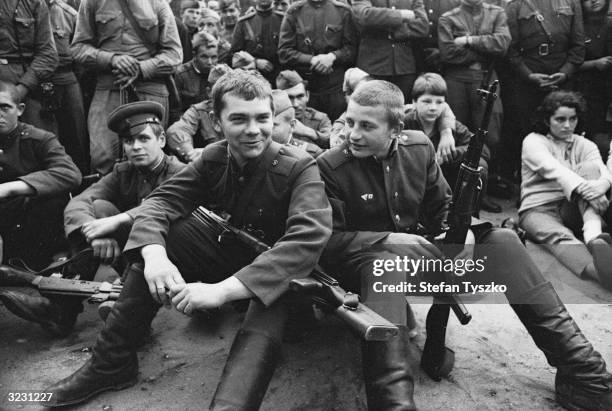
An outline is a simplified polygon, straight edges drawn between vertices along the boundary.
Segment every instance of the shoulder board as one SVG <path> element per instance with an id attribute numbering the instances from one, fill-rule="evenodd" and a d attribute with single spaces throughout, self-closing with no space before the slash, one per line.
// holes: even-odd
<path id="1" fill-rule="evenodd" d="M 117 163 L 114 168 L 115 171 L 119 173 L 123 173 L 128 171 L 131 169 L 132 165 L 129 161 L 124 161 Z"/>
<path id="2" fill-rule="evenodd" d="M 268 170 L 273 173 L 285 176 L 289 175 L 297 162 L 301 158 L 308 156 L 304 151 L 296 147 L 284 145 L 279 148 L 278 154 L 273 162 L 271 167 L 268 167 Z"/>
<path id="3" fill-rule="evenodd" d="M 328 163 L 330 167 L 334 170 L 353 159 L 353 157 L 348 148 L 346 144 L 342 144 L 342 145 L 334 147 L 326 151 L 319 156 L 318 160 Z"/>
<path id="4" fill-rule="evenodd" d="M 461 8 L 459 6 L 447 11 L 440 16 L 442 17 L 449 16 L 457 14 L 460 12 Z"/>
<path id="5" fill-rule="evenodd" d="M 398 138 L 398 144 L 406 146 L 413 145 L 427 145 L 432 143 L 425 133 L 419 130 L 403 130 Z"/>
<path id="6" fill-rule="evenodd" d="M 346 3 L 338 0 L 331 0 L 332 4 L 338 7 L 347 8 L 345 9 L 351 10 L 350 6 Z"/>
<path id="7" fill-rule="evenodd" d="M 307 0 L 299 0 L 299 1 L 292 3 L 286 11 L 286 13 L 293 13 L 299 9 L 301 9 L 307 2 Z"/>
<path id="8" fill-rule="evenodd" d="M 253 17 L 257 14 L 255 9 L 249 9 L 246 14 L 245 14 L 238 19 L 239 23 L 241 21 L 247 20 Z"/>
<path id="9" fill-rule="evenodd" d="M 20 123 L 22 126 L 20 135 L 20 139 L 31 139 L 40 140 L 52 138 L 58 138 L 55 134 L 26 123 Z"/>
<path id="10" fill-rule="evenodd" d="M 59 1 L 55 1 L 54 5 L 55 4 L 61 8 L 63 10 L 69 14 L 73 16 L 77 16 L 78 14 L 77 10 L 74 9 L 74 8 L 67 4 L 63 1 L 57 0 Z"/>
<path id="11" fill-rule="evenodd" d="M 228 159 L 228 153 L 227 142 L 224 140 L 207 145 L 203 150 L 201 156 L 202 160 L 210 162 L 227 163 Z"/>

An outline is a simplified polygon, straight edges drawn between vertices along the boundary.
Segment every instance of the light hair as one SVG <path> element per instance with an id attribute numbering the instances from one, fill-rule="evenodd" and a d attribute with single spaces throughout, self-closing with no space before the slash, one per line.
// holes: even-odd
<path id="1" fill-rule="evenodd" d="M 404 116 L 404 95 L 400 88 L 389 82 L 381 80 L 370 80 L 372 81 L 361 82 L 350 96 L 350 100 L 361 106 L 382 106 L 386 112 L 387 119 L 391 127 L 399 126 L 403 122 Z"/>
<path id="2" fill-rule="evenodd" d="M 216 116 L 220 117 L 221 112 L 224 108 L 224 96 L 231 95 L 249 101 L 256 99 L 268 99 L 273 113 L 274 111 L 272 97 L 272 90 L 270 85 L 263 77 L 255 75 L 243 70 L 232 70 L 219 78 L 212 88 L 211 96 L 213 104 L 213 111 Z"/>

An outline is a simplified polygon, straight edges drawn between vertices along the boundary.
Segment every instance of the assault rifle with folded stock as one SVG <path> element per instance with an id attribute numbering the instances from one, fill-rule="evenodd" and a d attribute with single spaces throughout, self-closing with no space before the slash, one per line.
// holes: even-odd
<path id="1" fill-rule="evenodd" d="M 465 243 L 466 237 L 471 224 L 472 217 L 477 210 L 477 204 L 482 184 L 479 163 L 487 133 L 497 89 L 498 81 L 494 80 L 486 89 L 479 89 L 478 92 L 484 101 L 485 109 L 480 127 L 470 141 L 467 151 L 462 162 L 454 189 L 447 222 L 448 228 L 445 234 L 444 243 L 451 245 L 460 245 Z M 462 325 L 466 325 L 472 317 L 456 295 L 447 294 L 434 296 L 434 303 L 428 313 L 426 321 L 426 329 L 427 337 L 422 356 L 421 365 L 424 370 L 433 380 L 438 381 L 449 374 L 454 364 L 454 352 L 445 346 L 446 330 L 451 308 Z"/>
<path id="2" fill-rule="evenodd" d="M 314 303 L 322 308 L 331 310 L 343 320 L 364 339 L 368 341 L 386 341 L 396 336 L 399 331 L 396 326 L 360 302 L 358 295 L 345 291 L 334 278 L 327 274 L 317 265 L 309 277 L 291 281 L 290 290 L 307 293 Z M 258 254 L 262 253 L 272 248 L 247 232 L 233 226 L 216 214 L 203 207 L 199 207 L 193 213 L 194 217 L 208 228 L 219 233 L 219 242 L 238 240 Z"/>

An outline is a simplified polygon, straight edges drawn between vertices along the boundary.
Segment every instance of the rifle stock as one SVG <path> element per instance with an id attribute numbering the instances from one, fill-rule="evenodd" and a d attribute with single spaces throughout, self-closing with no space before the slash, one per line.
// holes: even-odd
<path id="1" fill-rule="evenodd" d="M 358 295 L 345 291 L 334 278 L 325 273 L 321 267 L 317 265 L 309 277 L 293 280 L 290 284 L 290 290 L 303 292 L 309 295 L 315 304 L 332 310 L 355 331 L 367 341 L 385 341 L 395 337 L 399 332 L 399 328 L 360 302 Z M 244 231 L 232 226 L 215 213 L 203 207 L 198 207 L 193 214 L 201 222 L 210 229 L 220 232 L 219 238 L 220 242 L 229 234 L 246 245 L 259 254 L 268 251 L 271 247 Z"/>

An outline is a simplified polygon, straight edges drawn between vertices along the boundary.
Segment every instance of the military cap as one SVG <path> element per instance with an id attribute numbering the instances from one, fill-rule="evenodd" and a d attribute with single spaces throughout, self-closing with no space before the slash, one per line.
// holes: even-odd
<path id="1" fill-rule="evenodd" d="M 207 8 L 201 10 L 200 20 L 207 18 L 212 18 L 217 21 L 220 21 L 220 15 L 215 11 L 211 9 Z"/>
<path id="2" fill-rule="evenodd" d="M 116 133 L 121 137 L 126 135 L 135 134 L 143 128 L 138 126 L 145 126 L 148 124 L 161 124 L 164 112 L 164 108 L 160 103 L 151 101 L 140 101 L 119 106 L 109 114 L 108 121 L 108 128 Z M 132 130 L 137 126 L 138 130 Z"/>
<path id="3" fill-rule="evenodd" d="M 241 68 L 247 66 L 256 60 L 255 59 L 250 53 L 249 53 L 245 51 L 239 51 L 235 53 L 234 54 L 232 58 L 232 67 L 235 69 Z"/>
<path id="4" fill-rule="evenodd" d="M 238 9 L 240 8 L 237 0 L 223 0 L 219 1 L 219 7 L 222 11 L 228 8 L 233 5 L 237 7 Z"/>
<path id="5" fill-rule="evenodd" d="M 278 89 L 285 90 L 293 87 L 301 83 L 304 83 L 304 81 L 300 75 L 296 71 L 292 70 L 285 70 L 280 72 L 276 79 L 276 85 Z"/>
<path id="6" fill-rule="evenodd" d="M 224 75 L 233 70 L 226 64 L 218 64 L 211 68 L 208 78 L 208 82 L 211 86 L 218 81 L 218 79 L 222 77 Z"/>
<path id="7" fill-rule="evenodd" d="M 289 96 L 286 91 L 276 89 L 272 91 L 272 97 L 275 115 L 276 116 L 289 109 L 293 107 L 289 98 Z"/>
<path id="8" fill-rule="evenodd" d="M 356 87 L 358 83 L 370 75 L 368 73 L 356 67 L 347 69 L 344 76 L 343 86 L 342 88 L 344 93 L 352 94 Z"/>
<path id="9" fill-rule="evenodd" d="M 193 50 L 197 49 L 198 47 L 203 46 L 206 48 L 217 47 L 218 45 L 218 40 L 214 36 L 209 33 L 205 32 L 196 32 L 192 39 L 192 46 Z"/>
<path id="10" fill-rule="evenodd" d="M 198 1 L 194 0 L 182 0 L 181 3 L 180 10 L 181 14 L 187 9 L 192 9 L 190 8 L 199 9 L 200 7 Z"/>

